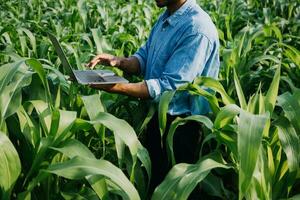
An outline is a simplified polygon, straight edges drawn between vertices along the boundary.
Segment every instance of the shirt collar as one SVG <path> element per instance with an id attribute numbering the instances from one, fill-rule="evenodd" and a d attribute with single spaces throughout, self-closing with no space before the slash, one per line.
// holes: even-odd
<path id="1" fill-rule="evenodd" d="M 185 14 L 196 4 L 196 0 L 187 0 L 181 7 L 170 16 L 169 15 L 168 10 L 165 11 L 162 18 L 164 24 L 165 23 L 167 22 L 169 25 L 174 26 L 177 24 L 181 16 Z"/>

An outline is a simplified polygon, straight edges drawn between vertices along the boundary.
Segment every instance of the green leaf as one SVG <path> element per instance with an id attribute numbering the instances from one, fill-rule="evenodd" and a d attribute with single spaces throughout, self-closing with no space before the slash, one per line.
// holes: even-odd
<path id="1" fill-rule="evenodd" d="M 170 171 L 164 180 L 155 190 L 153 195 L 151 199 L 154 200 L 165 200 L 178 199 L 183 200 L 187 199 L 190 194 L 197 185 L 199 183 L 209 174 L 212 169 L 217 168 L 223 168 L 227 169 L 230 168 L 222 163 L 218 162 L 211 158 L 207 157 L 196 164 L 187 164 L 183 163 L 175 165 Z"/>
<path id="2" fill-rule="evenodd" d="M 86 1 L 84 0 L 78 0 L 77 3 L 77 7 L 80 15 L 83 22 L 83 23 L 84 28 L 87 24 L 87 18 L 88 10 L 86 5 Z"/>
<path id="3" fill-rule="evenodd" d="M 139 141 L 135 132 L 133 128 L 124 120 L 119 119 L 112 115 L 108 113 L 103 112 L 99 112 L 95 118 L 94 117 L 93 121 L 88 122 L 94 125 L 99 124 L 105 125 L 104 126 L 113 131 L 115 137 L 117 150 L 122 150 L 118 154 L 119 161 L 124 160 L 124 143 L 128 147 L 132 158 L 133 165 L 132 170 L 130 174 L 131 178 L 131 181 L 133 181 L 134 175 L 135 166 L 138 158 L 141 162 L 143 166 L 146 170 L 148 177 L 148 184 L 151 176 L 151 161 L 148 152 L 142 145 Z M 92 117 L 92 111 L 95 107 L 95 102 L 99 102 L 99 96 L 95 95 L 89 97 L 83 97 L 84 101 L 85 107 L 89 107 L 86 111 L 90 111 Z"/>
<path id="4" fill-rule="evenodd" d="M 11 192 L 13 188 L 15 183 L 19 176 L 21 171 L 21 165 L 19 157 L 17 152 L 13 145 L 9 139 L 4 133 L 0 132 L 0 189 L 2 190 L 2 194 L 1 199 L 4 200 L 9 200 L 10 198 Z"/>
<path id="5" fill-rule="evenodd" d="M 38 60 L 34 59 L 27 59 L 26 62 L 26 64 L 30 66 L 31 68 L 35 70 L 39 77 L 42 82 L 43 85 L 45 89 L 45 95 L 47 98 L 47 104 L 48 102 L 51 107 L 53 105 L 52 102 L 51 94 L 48 83 L 45 70 L 44 70 L 42 65 Z"/>
<path id="6" fill-rule="evenodd" d="M 228 124 L 231 120 L 239 114 L 241 110 L 241 108 L 234 104 L 230 104 L 232 105 L 228 105 L 222 108 L 219 113 L 218 113 L 216 118 L 214 122 L 214 126 L 216 129 L 220 129 L 221 128 Z"/>
<path id="7" fill-rule="evenodd" d="M 32 49 L 33 52 L 36 56 L 37 50 L 36 40 L 32 32 L 25 28 L 19 28 L 18 31 L 21 31 L 25 33 L 29 39 Z"/>
<path id="8" fill-rule="evenodd" d="M 247 105 L 245 97 L 240 83 L 239 79 L 237 75 L 236 70 L 234 70 L 234 81 L 236 90 L 240 105 L 241 108 L 245 110 L 247 109 Z"/>
<path id="9" fill-rule="evenodd" d="M 51 147 L 51 149 L 53 149 L 62 153 L 68 157 L 71 158 L 78 156 L 85 158 L 95 158 L 94 154 L 83 144 L 82 143 L 75 139 L 68 139 L 68 140 L 62 143 L 57 147 Z"/>
<path id="10" fill-rule="evenodd" d="M 167 114 L 169 106 L 170 103 L 174 96 L 176 91 L 165 91 L 160 98 L 158 112 L 159 126 L 161 137 L 162 137 L 165 131 L 167 122 Z"/>
<path id="11" fill-rule="evenodd" d="M 62 153 L 66 156 L 70 158 L 73 158 L 77 156 L 84 158 L 95 158 L 94 154 L 83 144 L 77 140 L 73 139 L 70 139 L 65 142 L 64 142 L 58 147 L 53 147 L 51 148 Z M 106 182 L 102 176 L 94 175 L 90 175 L 85 177 L 87 180 L 101 200 L 102 200 L 107 193 L 107 187 Z M 112 188 L 114 188 L 113 185 Z"/>
<path id="12" fill-rule="evenodd" d="M 96 94 L 95 95 L 85 96 L 81 97 L 85 106 L 85 108 L 90 119 L 91 120 L 95 120 L 97 117 L 98 113 L 103 112 L 105 112 L 105 109 L 100 99 L 101 98 L 100 95 Z M 103 125 L 99 124 L 94 124 L 94 128 L 101 139 L 103 147 L 103 156 L 105 156 L 106 147 L 105 144 L 105 137 L 106 139 L 105 132 L 105 128 Z M 116 147 L 119 148 L 116 152 L 122 154 L 123 150 L 123 144 L 120 148 L 120 146 Z M 95 105 L 93 106 L 90 105 Z"/>
<path id="13" fill-rule="evenodd" d="M 5 86 L 0 94 L 0 105 L 1 119 L 5 119 L 15 113 L 21 104 L 22 96 L 21 91 L 24 87 L 29 85 L 31 81 L 32 72 L 27 71 L 27 68 L 23 66 L 18 67 L 20 68 L 14 68 L 18 70 L 14 72 L 14 76 L 11 79 L 9 84 Z M 2 69 L 1 67 L 0 70 Z"/>
<path id="14" fill-rule="evenodd" d="M 240 116 L 238 127 L 238 141 L 239 163 L 239 182 L 240 200 L 244 194 L 246 194 L 252 179 L 253 173 L 257 162 L 262 140 L 263 133 L 265 132 L 265 128 L 268 120 L 269 120 L 269 114 L 259 115 L 254 115 L 242 110 L 241 109 Z"/>
<path id="15" fill-rule="evenodd" d="M 234 100 L 229 96 L 220 82 L 215 79 L 214 79 L 210 77 L 206 77 L 200 76 L 194 80 L 194 84 L 200 85 L 208 88 L 213 90 L 217 92 L 221 95 L 222 99 L 222 100 L 225 105 L 232 104 L 234 103 Z"/>
<path id="16" fill-rule="evenodd" d="M 215 95 L 201 88 L 199 85 L 195 84 L 188 84 L 179 88 L 178 91 L 183 91 L 187 90 L 189 93 L 193 95 L 197 95 L 205 97 L 207 99 L 214 114 L 218 113 L 220 108 L 219 109 L 219 105 L 218 100 Z"/>
<path id="17" fill-rule="evenodd" d="M 27 141 L 34 147 L 36 147 L 37 144 L 40 139 L 40 134 L 39 127 L 36 122 L 33 121 L 31 117 L 27 114 L 23 106 L 20 106 L 17 112 L 18 120 L 19 118 L 19 123 L 21 131 L 24 135 Z"/>
<path id="18" fill-rule="evenodd" d="M 198 115 L 193 115 L 188 117 L 181 119 L 183 118 L 179 118 L 179 117 L 174 120 L 170 126 L 169 131 L 167 135 L 167 152 L 169 161 L 171 161 L 172 165 L 175 165 L 176 161 L 175 162 L 175 157 L 173 149 L 173 138 L 177 127 L 185 124 L 189 121 L 193 121 L 201 123 L 205 125 L 208 129 L 212 130 L 213 124 L 210 119 L 204 116 Z"/>
<path id="19" fill-rule="evenodd" d="M 298 117 L 300 116 L 300 90 L 298 89 L 292 94 L 291 94 L 288 92 L 281 95 L 277 97 L 278 103 L 279 106 L 282 107 L 283 110 L 285 115 L 289 120 L 292 124 L 298 134 L 300 133 L 300 122 Z"/>
<path id="20" fill-rule="evenodd" d="M 123 193 L 122 194 L 122 198 L 130 200 L 139 200 L 140 198 L 138 193 L 130 181 L 129 181 L 121 170 L 109 162 L 104 160 L 89 159 L 89 158 L 74 157 L 70 160 L 62 163 L 52 165 L 45 171 L 51 173 L 55 174 L 62 177 L 75 180 L 82 179 L 89 175 L 99 175 L 104 176 L 109 179 L 115 184 L 122 189 Z"/>
<path id="21" fill-rule="evenodd" d="M 293 172 L 298 170 L 299 169 L 300 159 L 300 141 L 298 136 L 295 130 L 289 121 L 284 117 L 282 117 L 277 120 L 276 125 L 278 129 L 278 134 L 281 145 L 286 155 L 290 172 Z"/>
<path id="22" fill-rule="evenodd" d="M 281 67 L 278 67 L 276 71 L 271 84 L 266 96 L 264 100 L 265 100 L 265 107 L 266 111 L 272 113 L 274 109 L 276 102 L 276 98 L 277 100 L 279 86 L 280 80 L 280 73 Z"/>

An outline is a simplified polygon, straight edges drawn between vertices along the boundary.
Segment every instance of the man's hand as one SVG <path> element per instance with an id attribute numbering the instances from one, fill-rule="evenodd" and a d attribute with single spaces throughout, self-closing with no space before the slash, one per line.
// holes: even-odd
<path id="1" fill-rule="evenodd" d="M 139 74 L 140 72 L 140 65 L 138 59 L 134 57 L 125 58 L 123 57 L 118 57 L 108 54 L 103 53 L 98 55 L 90 61 L 86 66 L 92 69 L 98 64 L 99 64 L 116 67 L 120 69 L 129 74 Z"/>
<path id="2" fill-rule="evenodd" d="M 112 55 L 103 53 L 104 54 L 100 54 L 93 58 L 87 65 L 88 67 L 92 69 L 98 64 L 107 65 L 107 66 L 120 67 L 122 58 L 117 57 Z"/>
<path id="3" fill-rule="evenodd" d="M 117 86 L 117 84 L 90 84 L 89 86 L 92 88 L 106 91 L 107 92 L 114 92 L 114 88 L 118 87 Z"/>

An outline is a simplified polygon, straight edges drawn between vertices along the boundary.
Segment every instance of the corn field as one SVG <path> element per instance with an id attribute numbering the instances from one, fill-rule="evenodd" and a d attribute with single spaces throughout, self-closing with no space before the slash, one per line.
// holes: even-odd
<path id="1" fill-rule="evenodd" d="M 210 14 L 219 31 L 221 63 L 219 80 L 201 76 L 174 91 L 164 92 L 158 104 L 121 95 L 107 93 L 74 83 L 69 80 L 46 33 L 51 31 L 60 41 L 73 68 L 85 69 L 84 64 L 98 53 L 105 52 L 120 56 L 131 56 L 146 40 L 152 27 L 162 10 L 156 7 L 154 1 L 132 0 L 97 1 L 87 0 L 27 0 L 0 0 L 0 199 L 34 199 L 102 199 L 107 200 L 124 199 L 181 200 L 188 199 L 191 193 L 196 191 L 202 199 L 266 199 L 300 199 L 300 101 L 300 0 L 198 0 L 198 4 Z M 163 181 L 151 195 L 148 191 L 151 174 L 151 161 L 143 142 L 143 133 L 154 113 L 158 113 L 160 133 L 165 136 L 169 163 L 173 166 Z M 173 139 L 176 128 L 190 121 L 195 121 L 203 126 L 203 141 L 200 148 L 198 162 L 189 164 L 176 162 L 173 149 Z M 170 129 L 166 132 L 166 117 L 169 103 L 175 94 L 183 91 L 202 96 L 208 100 L 212 111 L 208 116 L 194 115 L 183 118 L 178 117 L 172 123 Z M 142 77 L 129 77 L 130 82 L 138 82 Z M 112 68 L 119 76 L 126 76 L 122 71 Z"/>

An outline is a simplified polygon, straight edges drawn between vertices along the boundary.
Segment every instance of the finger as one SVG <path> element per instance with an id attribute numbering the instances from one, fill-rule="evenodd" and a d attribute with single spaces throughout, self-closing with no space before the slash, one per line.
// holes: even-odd
<path id="1" fill-rule="evenodd" d="M 94 63 L 98 63 L 101 57 L 99 56 L 101 55 L 99 55 L 95 57 L 86 65 L 89 67 L 95 66 L 96 64 Z"/>
<path id="2" fill-rule="evenodd" d="M 94 68 L 98 63 L 99 62 L 95 62 L 91 64 L 90 68 L 93 69 L 94 69 Z"/>

